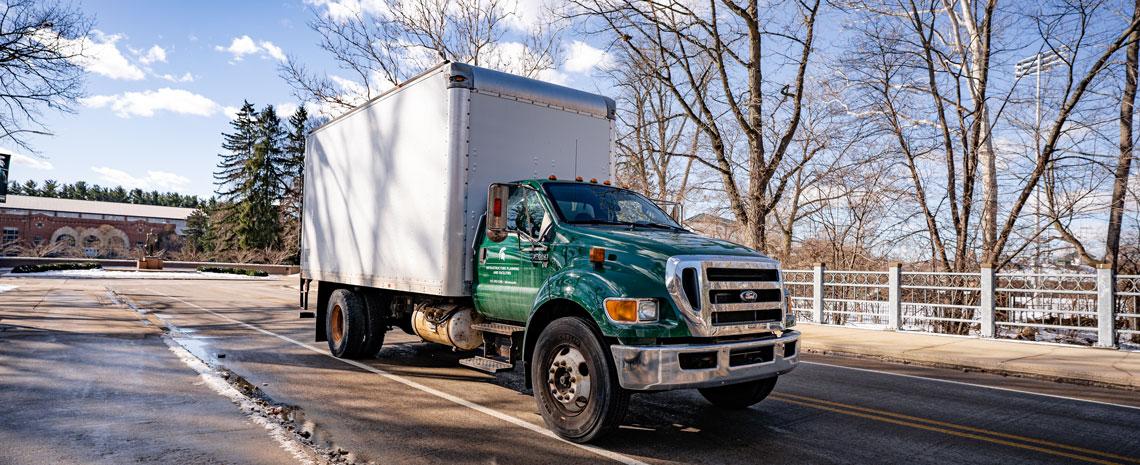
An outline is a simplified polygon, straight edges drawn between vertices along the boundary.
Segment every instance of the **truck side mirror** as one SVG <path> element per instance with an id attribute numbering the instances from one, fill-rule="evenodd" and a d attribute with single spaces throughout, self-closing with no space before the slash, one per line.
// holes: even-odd
<path id="1" fill-rule="evenodd" d="M 507 237 L 507 205 L 510 186 L 505 184 L 493 184 L 489 187 L 488 196 L 488 202 L 486 218 L 486 233 L 488 238 L 494 242 L 500 242 Z"/>

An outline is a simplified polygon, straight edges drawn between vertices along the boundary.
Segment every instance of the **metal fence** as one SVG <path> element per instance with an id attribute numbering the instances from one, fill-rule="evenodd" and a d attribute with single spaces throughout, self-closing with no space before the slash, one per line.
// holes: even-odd
<path id="1" fill-rule="evenodd" d="M 1107 268 L 1084 274 L 994 273 L 989 267 L 973 273 L 905 272 L 897 264 L 886 271 L 830 271 L 818 263 L 812 270 L 784 270 L 784 282 L 792 310 L 800 321 L 815 323 L 933 333 L 1140 350 L 1140 275 L 1115 275 Z"/>

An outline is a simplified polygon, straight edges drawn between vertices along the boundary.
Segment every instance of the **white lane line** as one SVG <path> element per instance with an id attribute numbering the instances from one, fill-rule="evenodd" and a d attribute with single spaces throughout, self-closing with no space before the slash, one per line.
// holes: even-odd
<path id="1" fill-rule="evenodd" d="M 871 369 L 845 366 L 819 362 L 800 361 L 801 364 L 815 365 L 836 368 L 896 376 L 901 377 L 931 381 L 996 390 L 1010 392 L 1040 396 L 1073 401 L 1090 403 L 1114 407 L 1136 410 L 1140 410 L 1140 407 L 1074 397 L 1029 391 L 989 385 L 950 380 Z"/>
<path id="2" fill-rule="evenodd" d="M 286 336 L 275 333 L 216 312 L 180 298 L 157 291 L 154 291 L 158 294 L 209 313 L 213 315 L 250 329 L 291 343 L 327 357 L 381 376 L 391 380 L 462 406 L 526 429 L 566 444 L 627 465 L 649 465 L 632 457 L 592 446 L 570 442 L 559 437 L 551 431 L 513 416 L 475 403 L 451 394 L 435 389 L 412 380 L 353 360 L 336 358 L 324 350 L 318 349 Z"/>

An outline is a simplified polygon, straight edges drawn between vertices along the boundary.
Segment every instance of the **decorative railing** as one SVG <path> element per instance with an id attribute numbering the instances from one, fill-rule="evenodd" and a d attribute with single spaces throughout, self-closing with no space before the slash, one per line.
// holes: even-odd
<path id="1" fill-rule="evenodd" d="M 1140 349 L 1140 275 L 1115 275 L 1108 269 L 1098 269 L 1096 273 L 1077 274 L 995 273 L 989 267 L 977 272 L 903 272 L 898 264 L 885 271 L 830 271 L 818 263 L 812 270 L 787 270 L 783 271 L 786 290 L 792 310 L 800 321 L 815 323 L 934 333 L 1092 346 Z"/>

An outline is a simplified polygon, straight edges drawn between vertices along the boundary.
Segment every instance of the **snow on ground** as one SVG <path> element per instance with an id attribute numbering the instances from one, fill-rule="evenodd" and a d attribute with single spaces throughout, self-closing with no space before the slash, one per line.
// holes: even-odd
<path id="1" fill-rule="evenodd" d="M 63 270 L 15 274 L 9 273 L 4 276 L 9 278 L 28 277 L 59 277 L 85 279 L 147 279 L 170 280 L 272 280 L 277 278 L 272 276 L 258 277 L 221 273 L 210 273 L 195 271 L 138 271 L 93 269 L 91 270 Z"/>
<path id="2" fill-rule="evenodd" d="M 0 284 L 0 293 L 1 293 L 12 290 L 17 288 L 18 287 L 14 285 L 10 285 Z"/>

